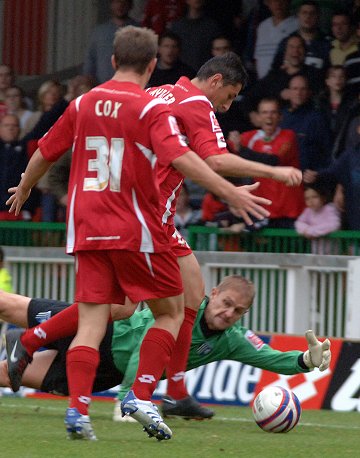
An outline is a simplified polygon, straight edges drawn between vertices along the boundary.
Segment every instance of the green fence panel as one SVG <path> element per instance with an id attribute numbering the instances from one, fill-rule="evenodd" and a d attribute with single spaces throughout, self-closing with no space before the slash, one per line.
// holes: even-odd
<path id="1" fill-rule="evenodd" d="M 65 246 L 66 240 L 66 227 L 65 223 L 52 223 L 34 222 L 12 221 L 0 221 L 0 245 L 5 246 L 31 246 L 54 247 L 58 247 Z"/>
<path id="2" fill-rule="evenodd" d="M 191 226 L 188 228 L 189 236 L 188 241 L 193 250 L 200 251 L 216 251 L 282 253 L 311 253 L 311 240 L 298 235 L 295 230 L 285 229 L 265 229 L 249 232 L 234 233 L 216 227 L 200 226 Z M 64 247 L 66 243 L 66 223 L 21 222 L 3 221 L 0 224 L 0 246 L 17 246 Z M 337 231 L 323 238 L 326 242 L 330 254 L 353 255 L 360 255 L 360 231 Z"/>
<path id="3" fill-rule="evenodd" d="M 310 240 L 299 235 L 295 230 L 287 229 L 262 229 L 257 231 L 234 233 L 224 229 L 214 227 L 200 226 L 190 226 L 188 229 L 189 234 L 188 241 L 192 249 L 198 251 L 230 251 L 249 252 L 284 253 L 312 253 L 312 244 Z M 322 238 L 326 244 L 328 254 L 341 255 L 360 255 L 360 231 L 338 231 L 332 233 L 327 236 Z"/>

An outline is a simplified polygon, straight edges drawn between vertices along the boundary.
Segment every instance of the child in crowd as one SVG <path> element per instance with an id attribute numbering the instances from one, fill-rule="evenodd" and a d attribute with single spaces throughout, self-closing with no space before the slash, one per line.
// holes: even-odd
<path id="1" fill-rule="evenodd" d="M 312 240 L 311 249 L 313 254 L 336 254 L 337 248 L 327 240 L 322 239 L 321 237 L 335 231 L 339 230 L 341 226 L 341 220 L 339 211 L 333 203 L 329 201 L 328 191 L 312 185 L 305 188 L 304 195 L 306 207 L 295 222 L 295 228 L 298 233 Z"/>

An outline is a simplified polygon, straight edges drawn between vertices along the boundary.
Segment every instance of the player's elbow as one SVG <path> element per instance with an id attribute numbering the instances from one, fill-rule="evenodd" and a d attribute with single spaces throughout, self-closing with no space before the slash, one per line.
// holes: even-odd
<path id="1" fill-rule="evenodd" d="M 211 156 L 207 158 L 205 160 L 209 167 L 215 172 L 220 174 L 223 172 L 224 162 L 222 156 L 223 155 L 214 155 L 216 156 Z"/>

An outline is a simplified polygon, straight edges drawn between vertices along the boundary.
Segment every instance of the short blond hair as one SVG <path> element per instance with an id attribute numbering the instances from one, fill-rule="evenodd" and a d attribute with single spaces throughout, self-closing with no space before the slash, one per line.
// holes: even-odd
<path id="1" fill-rule="evenodd" d="M 250 305 L 253 301 L 255 296 L 255 286 L 251 281 L 240 275 L 231 275 L 223 278 L 216 288 L 218 292 L 222 292 L 229 289 L 233 289 L 238 291 L 248 298 Z"/>
<path id="2" fill-rule="evenodd" d="M 132 26 L 127 26 L 120 29 L 115 33 L 115 37 L 113 45 L 116 70 L 119 69 L 125 70 L 130 69 L 141 75 L 144 74 L 149 63 L 156 57 L 158 49 L 158 37 L 153 30 L 147 28 L 143 28 Z"/>

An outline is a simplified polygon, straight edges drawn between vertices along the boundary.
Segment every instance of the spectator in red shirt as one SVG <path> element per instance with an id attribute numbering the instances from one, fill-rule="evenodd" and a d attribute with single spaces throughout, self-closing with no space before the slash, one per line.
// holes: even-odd
<path id="1" fill-rule="evenodd" d="M 229 140 L 233 149 L 238 151 L 242 145 L 260 153 L 273 155 L 278 157 L 282 166 L 288 166 L 299 167 L 299 151 L 296 139 L 296 134 L 292 131 L 279 128 L 281 117 L 279 101 L 274 98 L 264 98 L 259 102 L 258 109 L 258 116 L 260 128 L 242 133 L 241 135 L 237 132 L 232 132 L 229 136 Z M 259 192 L 265 197 L 273 201 L 269 208 L 270 212 L 269 227 L 293 228 L 295 219 L 298 217 L 304 208 L 304 201 L 303 190 L 301 186 L 292 188 L 268 178 L 257 178 L 260 183 Z"/>

